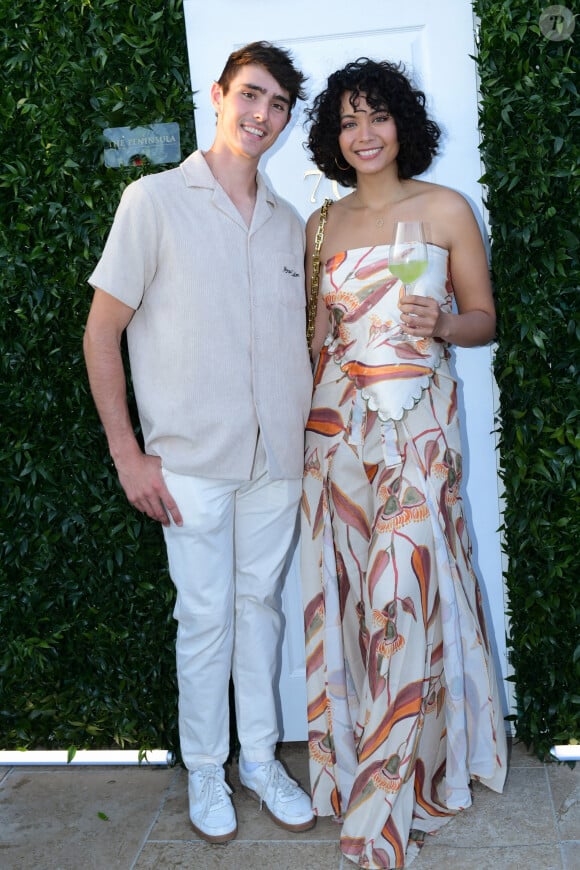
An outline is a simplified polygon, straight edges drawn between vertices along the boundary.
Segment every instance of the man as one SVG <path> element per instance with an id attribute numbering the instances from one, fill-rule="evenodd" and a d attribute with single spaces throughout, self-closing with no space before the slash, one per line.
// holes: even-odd
<path id="1" fill-rule="evenodd" d="M 311 374 L 305 339 L 305 305 L 302 225 L 288 205 L 268 188 L 257 165 L 284 129 L 305 81 L 286 51 L 264 42 L 251 44 L 230 55 L 220 79 L 210 88 L 217 119 L 215 141 L 207 152 L 196 151 L 177 168 L 139 179 L 125 190 L 101 259 L 89 280 L 95 291 L 83 342 L 91 388 L 121 484 L 131 504 L 163 525 L 171 577 L 176 587 L 177 657 L 180 743 L 189 778 L 190 819 L 197 833 L 209 842 L 225 842 L 236 836 L 237 822 L 223 768 L 229 752 L 228 684 L 231 673 L 234 682 L 242 785 L 261 801 L 278 824 L 291 831 L 307 830 L 315 821 L 309 799 L 273 757 L 278 735 L 273 687 L 280 637 L 279 582 L 295 527 L 303 464 L 303 435 L 311 395 Z M 140 450 L 129 419 L 120 345 L 124 329 L 146 452 Z"/>

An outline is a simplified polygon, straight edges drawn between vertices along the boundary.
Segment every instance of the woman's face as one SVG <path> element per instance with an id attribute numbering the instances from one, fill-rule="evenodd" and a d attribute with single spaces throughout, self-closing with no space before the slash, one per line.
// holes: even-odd
<path id="1" fill-rule="evenodd" d="M 385 107 L 377 110 L 368 104 L 364 93 L 359 93 L 354 106 L 350 103 L 351 91 L 347 91 L 343 95 L 341 103 L 339 145 L 344 159 L 359 173 L 376 173 L 391 165 L 396 167 L 396 160 L 399 150 L 399 145 L 395 121 Z"/>

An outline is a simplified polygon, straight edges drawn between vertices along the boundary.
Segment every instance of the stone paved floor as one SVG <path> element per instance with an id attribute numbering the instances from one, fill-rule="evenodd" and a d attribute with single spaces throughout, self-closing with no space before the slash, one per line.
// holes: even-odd
<path id="1" fill-rule="evenodd" d="M 214 870 L 347 870 L 355 866 L 342 857 L 338 847 L 339 826 L 328 819 L 320 819 L 312 831 L 296 835 L 281 830 L 239 789 L 235 764 L 230 773 L 239 824 L 238 839 L 224 846 L 209 846 L 196 838 L 187 818 L 186 775 L 183 769 L 119 767 L 0 767 L 0 870 Z M 516 745 L 513 749 L 505 793 L 500 797 L 476 785 L 474 806 L 448 824 L 436 837 L 429 839 L 413 867 L 419 870 L 580 870 L 580 764 L 573 770 L 565 765 L 543 764 Z M 284 744 L 280 755 L 294 776 L 307 785 L 306 744 Z"/>

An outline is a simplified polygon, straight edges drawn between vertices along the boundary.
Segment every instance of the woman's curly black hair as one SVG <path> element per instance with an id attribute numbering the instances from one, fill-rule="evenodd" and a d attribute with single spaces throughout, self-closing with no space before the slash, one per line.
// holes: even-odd
<path id="1" fill-rule="evenodd" d="M 338 141 L 341 128 L 340 116 L 342 97 L 346 91 L 352 92 L 350 101 L 353 106 L 362 93 L 373 110 L 387 109 L 395 121 L 399 145 L 397 160 L 399 178 L 407 179 L 420 174 L 429 167 L 437 151 L 441 131 L 437 124 L 428 118 L 425 108 L 426 97 L 423 92 L 414 88 L 404 73 L 404 65 L 376 61 L 362 57 L 330 75 L 325 90 L 320 93 L 307 113 L 310 124 L 307 146 L 316 165 L 326 177 L 346 187 L 356 187 L 356 174 L 354 168 L 340 169 L 345 163 Z"/>

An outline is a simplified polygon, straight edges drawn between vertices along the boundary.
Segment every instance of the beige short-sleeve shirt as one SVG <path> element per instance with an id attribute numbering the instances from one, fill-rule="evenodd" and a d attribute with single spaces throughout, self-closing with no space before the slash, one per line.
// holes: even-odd
<path id="1" fill-rule="evenodd" d="M 201 152 L 197 150 L 177 168 L 140 178 L 125 189 L 101 258 L 88 281 L 136 310 L 127 330 L 132 379 L 147 452 L 161 457 L 164 466 L 173 472 L 222 479 L 250 479 L 258 431 L 262 438 L 272 479 L 302 477 L 304 430 L 310 405 L 312 378 L 305 338 L 304 243 L 303 224 L 286 202 L 275 195 L 259 174 L 256 207 L 249 228 L 211 172 Z"/>

